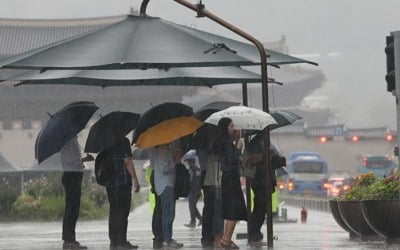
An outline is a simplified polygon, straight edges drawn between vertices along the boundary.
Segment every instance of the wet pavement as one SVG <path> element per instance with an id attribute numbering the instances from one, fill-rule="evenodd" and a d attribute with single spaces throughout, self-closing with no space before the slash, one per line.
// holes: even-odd
<path id="1" fill-rule="evenodd" d="M 276 237 L 274 249 L 400 249 L 400 245 L 387 245 L 381 242 L 363 243 L 356 241 L 350 241 L 347 234 L 337 225 L 330 214 L 321 212 L 309 211 L 309 218 L 307 224 L 294 223 L 284 224 L 275 224 L 275 235 Z M 34 223 L 0 223 L 0 250 L 29 249 L 42 250 L 61 249 L 61 222 L 36 222 Z M 137 208 L 130 216 L 129 221 L 128 239 L 133 243 L 140 246 L 140 249 L 151 249 L 152 243 L 152 236 L 150 224 L 151 217 L 147 203 Z M 107 222 L 105 219 L 101 221 L 79 221 L 77 227 L 77 238 L 82 244 L 87 245 L 91 249 L 109 249 Z M 174 239 L 185 244 L 184 249 L 201 249 L 200 243 L 201 233 L 201 228 L 189 229 L 182 225 L 189 221 L 189 215 L 187 201 L 179 201 L 177 204 L 177 214 L 174 226 Z M 292 207 L 288 207 L 288 217 L 298 219 L 300 215 L 300 209 Z M 239 223 L 237 227 L 236 233 L 246 233 L 246 223 Z M 236 243 L 243 249 L 253 249 L 246 246 L 246 240 L 236 240 Z"/>

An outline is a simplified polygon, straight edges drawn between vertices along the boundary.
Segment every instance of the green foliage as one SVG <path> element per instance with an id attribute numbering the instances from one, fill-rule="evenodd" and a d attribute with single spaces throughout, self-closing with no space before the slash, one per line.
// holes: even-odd
<path id="1" fill-rule="evenodd" d="M 49 173 L 38 178 L 30 180 L 24 184 L 24 193 L 20 195 L 15 187 L 5 183 L 0 183 L 0 220 L 38 220 L 42 221 L 57 220 L 61 220 L 64 213 L 65 203 L 64 190 L 61 181 L 62 173 Z M 109 207 L 105 188 L 97 184 L 89 172 L 86 172 L 83 179 L 80 212 L 80 219 L 84 220 L 103 219 L 108 217 Z M 133 194 L 132 201 L 132 209 L 146 201 L 146 192 L 141 192 L 137 194 Z"/>
<path id="2" fill-rule="evenodd" d="M 12 206 L 17 199 L 18 197 L 18 189 L 14 186 L 9 183 L 8 179 L 4 177 L 0 183 L 0 216 L 5 216 L 3 215 L 8 214 L 12 207 Z"/>
<path id="3" fill-rule="evenodd" d="M 364 174 L 357 177 L 353 185 L 350 189 L 350 190 L 343 194 L 340 198 L 340 200 L 349 201 L 357 201 L 365 199 L 368 193 L 369 186 L 376 182 L 377 179 L 373 173 L 367 173 L 369 174 Z"/>
<path id="4" fill-rule="evenodd" d="M 394 176 L 383 179 L 378 179 L 372 174 L 366 174 L 358 176 L 354 184 L 349 191 L 344 194 L 340 199 L 347 201 L 370 200 L 391 200 L 400 198 L 400 182 L 398 176 Z"/>
<path id="5" fill-rule="evenodd" d="M 400 197 L 400 185 L 399 178 L 397 177 L 390 177 L 376 182 L 369 186 L 368 189 L 367 193 L 364 197 L 364 199 L 369 200 L 388 200 L 399 199 Z"/>

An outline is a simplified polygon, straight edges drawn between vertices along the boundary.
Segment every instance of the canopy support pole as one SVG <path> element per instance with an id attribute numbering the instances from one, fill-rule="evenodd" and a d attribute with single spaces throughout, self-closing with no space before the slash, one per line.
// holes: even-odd
<path id="1" fill-rule="evenodd" d="M 262 43 L 254 37 L 219 17 L 210 12 L 205 9 L 203 4 L 200 3 L 196 5 L 191 3 L 186 0 L 173 0 L 176 2 L 192 10 L 197 13 L 197 17 L 206 17 L 249 41 L 255 45 L 259 51 L 260 55 L 261 63 L 262 89 L 262 101 L 263 111 L 269 113 L 269 101 L 268 84 L 267 61 L 267 55 L 264 47 Z M 266 175 L 267 208 L 267 238 L 268 248 L 273 248 L 274 243 L 273 240 L 272 201 L 272 168 L 269 167 L 270 151 L 269 149 L 270 145 L 270 137 L 269 128 L 264 130 L 264 161 L 267 174 Z M 143 0 L 140 11 L 140 15 L 146 15 L 146 9 L 150 0 Z"/>
<path id="2" fill-rule="evenodd" d="M 269 114 L 269 104 L 268 85 L 267 62 L 267 55 L 263 44 L 251 35 L 229 23 L 221 18 L 206 10 L 202 4 L 195 5 L 185 0 L 173 0 L 176 2 L 196 12 L 198 17 L 207 17 L 217 23 L 228 29 L 249 41 L 253 43 L 257 48 L 259 50 L 261 62 L 262 90 L 262 100 L 263 110 Z M 269 248 L 273 248 L 273 237 L 272 204 L 272 168 L 269 167 L 270 151 L 269 153 L 270 141 L 270 136 L 269 129 L 264 129 L 264 159 L 265 167 L 267 170 L 266 178 L 267 204 L 267 240 Z"/>
<path id="3" fill-rule="evenodd" d="M 251 196 L 251 180 L 249 177 L 245 176 L 246 178 L 246 194 L 247 214 L 247 219 L 248 217 L 247 226 L 247 237 L 249 243 L 250 241 L 250 219 L 252 211 L 252 208 L 251 203 L 252 205 Z M 248 106 L 248 88 L 247 83 L 242 83 L 242 103 L 244 106 Z M 245 139 L 245 149 L 247 149 L 249 144 L 249 138 L 246 134 Z"/>

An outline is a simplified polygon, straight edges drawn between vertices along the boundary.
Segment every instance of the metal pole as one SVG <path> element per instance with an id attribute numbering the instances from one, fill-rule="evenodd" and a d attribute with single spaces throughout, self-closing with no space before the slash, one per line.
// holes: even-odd
<path id="1" fill-rule="evenodd" d="M 259 50 L 261 63 L 262 89 L 262 100 L 263 110 L 269 114 L 268 78 L 267 71 L 267 55 L 264 47 L 262 43 L 254 37 L 219 17 L 208 11 L 204 9 L 204 5 L 200 4 L 195 5 L 185 0 L 173 0 L 176 2 L 196 12 L 198 17 L 206 17 L 237 34 L 242 37 L 254 44 L 257 48 Z M 268 247 L 271 248 L 273 247 L 273 236 L 272 213 L 272 170 L 269 166 L 269 160 L 270 134 L 268 129 L 265 129 L 264 140 L 264 149 L 265 153 L 264 157 L 265 167 L 267 170 L 266 180 L 267 204 L 267 237 Z M 143 0 L 140 12 L 142 16 L 146 14 L 146 9 L 147 5 L 150 0 Z"/>
<path id="2" fill-rule="evenodd" d="M 400 102 L 399 104 L 400 98 L 400 31 L 393 31 L 395 32 L 391 32 L 391 34 L 394 38 L 394 49 L 395 71 L 395 89 L 394 93 L 393 93 L 396 99 L 396 113 L 397 133 L 397 139 L 396 137 L 397 145 L 398 149 L 400 145 Z M 400 176 L 400 155 L 399 153 L 398 160 L 398 173 Z"/>
<path id="3" fill-rule="evenodd" d="M 250 178 L 246 176 L 246 196 L 247 212 L 247 216 L 248 220 L 247 225 L 247 237 L 249 243 L 250 237 L 250 227 L 251 207 L 251 202 L 252 204 L 251 197 L 251 180 Z M 244 106 L 248 106 L 248 92 L 247 83 L 242 83 L 242 95 L 243 101 L 242 101 Z M 246 150 L 249 144 L 249 138 L 246 134 L 245 139 L 245 148 Z"/>
<path id="4" fill-rule="evenodd" d="M 251 42 L 256 46 L 260 53 L 261 65 L 262 87 L 262 98 L 263 110 L 269 114 L 268 82 L 267 67 L 267 55 L 264 47 L 262 43 L 255 38 L 249 34 L 227 22 L 221 18 L 208 11 L 204 9 L 204 6 L 200 5 L 195 5 L 185 0 L 173 0 L 178 3 L 179 3 L 188 8 L 193 10 L 193 11 L 197 12 L 198 16 L 205 16 L 226 28 L 239 35 Z M 266 179 L 267 199 L 267 237 L 268 247 L 271 248 L 273 247 L 273 236 L 272 213 L 272 170 L 269 166 L 269 153 L 270 137 L 269 130 L 265 128 L 264 140 L 264 144 L 265 158 L 264 160 L 267 171 Z"/>

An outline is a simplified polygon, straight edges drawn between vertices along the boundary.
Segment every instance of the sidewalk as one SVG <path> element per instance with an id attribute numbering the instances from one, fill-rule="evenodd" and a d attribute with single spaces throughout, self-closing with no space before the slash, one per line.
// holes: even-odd
<path id="1" fill-rule="evenodd" d="M 360 243 L 349 240 L 347 235 L 335 222 L 330 214 L 321 212 L 309 211 L 309 219 L 307 224 L 275 224 L 275 234 L 278 238 L 275 242 L 275 249 L 280 249 L 284 250 L 289 249 L 400 249 L 400 245 L 388 247 L 383 243 Z M 61 249 L 61 222 L 49 222 L 44 223 L 0 223 L 0 250 L 8 250 L 25 249 L 40 250 Z M 148 204 L 146 203 L 135 210 L 130 216 L 129 223 L 128 238 L 132 243 L 140 246 L 140 249 L 151 249 L 152 244 L 151 221 L 151 217 Z M 79 241 L 91 249 L 109 249 L 108 230 L 107 221 L 79 221 L 77 228 L 77 236 Z M 186 201 L 177 201 L 176 218 L 174 225 L 174 239 L 185 244 L 184 249 L 201 249 L 200 241 L 201 235 L 201 228 L 189 229 L 183 226 L 189 221 L 189 216 L 188 205 Z M 299 218 L 301 209 L 288 207 L 288 218 Z M 246 233 L 246 223 L 243 222 L 238 224 L 236 233 Z M 237 240 L 236 243 L 243 249 L 251 249 L 246 246 L 246 240 Z M 199 208 L 203 205 L 199 203 Z"/>

